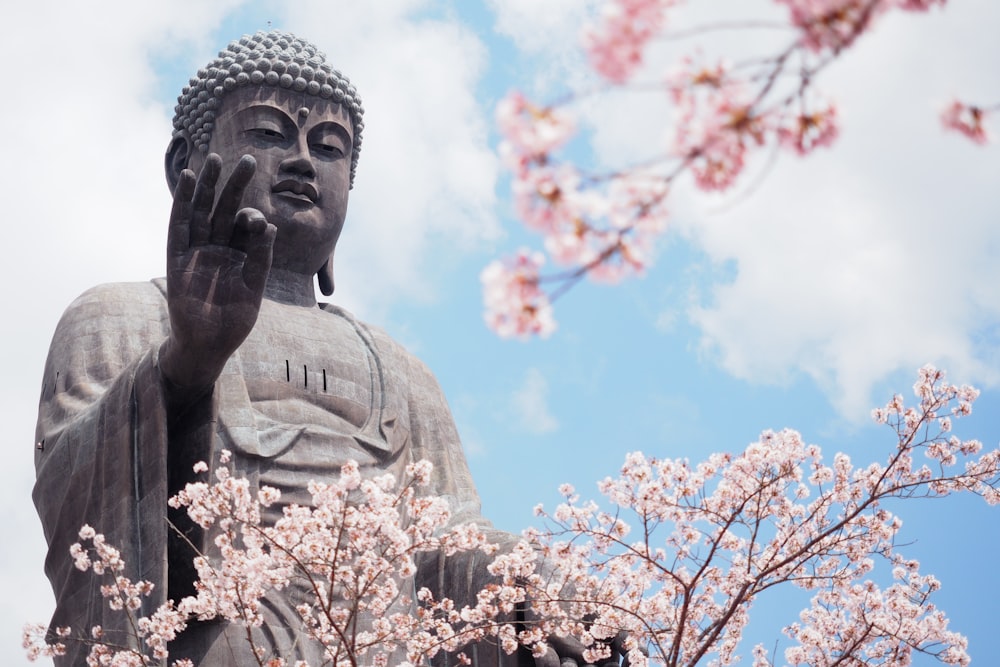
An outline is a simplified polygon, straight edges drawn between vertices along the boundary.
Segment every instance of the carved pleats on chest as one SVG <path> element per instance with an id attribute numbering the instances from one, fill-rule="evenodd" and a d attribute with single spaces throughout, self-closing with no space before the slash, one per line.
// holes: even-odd
<path id="1" fill-rule="evenodd" d="M 219 418 L 222 434 L 240 453 L 267 459 L 282 459 L 292 467 L 315 465 L 338 468 L 346 458 L 369 459 L 367 463 L 376 465 L 399 454 L 408 439 L 405 396 L 384 374 L 381 356 L 369 332 L 350 317 L 317 309 L 270 308 L 263 308 L 257 326 L 231 361 L 216 387 L 219 392 Z"/>

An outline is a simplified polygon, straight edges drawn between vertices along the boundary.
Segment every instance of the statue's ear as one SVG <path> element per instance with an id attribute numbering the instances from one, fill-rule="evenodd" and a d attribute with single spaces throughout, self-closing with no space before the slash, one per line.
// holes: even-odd
<path id="1" fill-rule="evenodd" d="M 332 295 L 334 291 L 333 260 L 333 255 L 331 254 L 330 258 L 326 261 L 317 274 L 320 289 L 323 295 L 328 296 Z"/>
<path id="2" fill-rule="evenodd" d="M 171 141 L 168 147 L 165 157 L 165 174 L 170 192 L 173 193 L 179 181 L 180 173 L 189 166 L 191 155 L 192 145 L 189 139 L 183 136 L 175 136 Z"/>

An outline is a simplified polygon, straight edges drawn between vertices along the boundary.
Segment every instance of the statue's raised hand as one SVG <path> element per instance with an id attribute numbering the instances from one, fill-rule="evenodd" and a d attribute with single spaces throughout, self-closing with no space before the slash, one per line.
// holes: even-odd
<path id="1" fill-rule="evenodd" d="M 183 391 L 196 392 L 213 385 L 230 356 L 244 340 L 256 322 L 270 267 L 276 228 L 268 223 L 261 212 L 252 208 L 240 208 L 244 190 L 254 174 L 256 163 L 250 155 L 243 156 L 216 197 L 222 165 L 219 155 L 209 154 L 198 177 L 188 168 L 181 173 L 175 191 L 169 225 L 167 248 L 167 296 L 171 331 L 160 352 L 160 369 L 174 387 Z"/>

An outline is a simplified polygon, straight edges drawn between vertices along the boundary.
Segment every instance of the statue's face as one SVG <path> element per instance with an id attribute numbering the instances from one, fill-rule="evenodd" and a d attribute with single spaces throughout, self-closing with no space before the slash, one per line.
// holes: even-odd
<path id="1" fill-rule="evenodd" d="M 352 147 L 352 127 L 348 114 L 338 103 L 272 86 L 246 86 L 227 94 L 221 101 L 208 151 L 219 154 L 223 162 L 222 183 L 243 155 L 252 155 L 256 161 L 256 171 L 244 194 L 243 205 L 260 210 L 269 222 L 277 227 L 272 267 L 314 274 L 330 256 L 343 227 L 348 200 Z M 197 173 L 205 157 L 197 152 L 190 165 Z"/>

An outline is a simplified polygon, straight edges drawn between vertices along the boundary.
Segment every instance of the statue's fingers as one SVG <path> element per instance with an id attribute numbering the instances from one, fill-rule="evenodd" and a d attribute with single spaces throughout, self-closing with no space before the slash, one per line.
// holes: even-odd
<path id="1" fill-rule="evenodd" d="M 226 181 L 219 196 L 212 214 L 210 242 L 222 245 L 230 244 L 234 229 L 236 213 L 240 207 L 245 189 L 252 178 L 256 169 L 256 163 L 253 157 L 249 155 L 243 155 Z"/>
<path id="2" fill-rule="evenodd" d="M 240 249 L 246 253 L 243 270 L 243 280 L 249 290 L 258 295 L 263 293 L 272 262 L 272 249 L 277 229 L 274 225 L 267 223 L 265 218 L 260 211 L 250 208 L 244 208 L 237 212 L 235 225 L 238 231 L 233 234 L 240 237 L 240 243 L 244 246 Z"/>
<path id="3" fill-rule="evenodd" d="M 247 253 L 254 238 L 265 231 L 267 224 L 265 216 L 258 209 L 247 207 L 242 209 L 235 215 L 233 230 L 229 244 L 232 249 Z"/>
<path id="4" fill-rule="evenodd" d="M 198 177 L 192 201 L 192 212 L 190 220 L 190 246 L 204 245 L 208 243 L 211 234 L 210 219 L 215 199 L 215 189 L 221 170 L 222 163 L 220 157 L 213 153 L 208 155 Z"/>
<path id="5" fill-rule="evenodd" d="M 621 667 L 630 667 L 628 641 L 629 635 L 626 631 L 621 631 L 616 638 L 613 645 L 622 657 Z M 645 644 L 639 643 L 637 647 L 642 654 L 648 658 L 650 652 Z"/>
<path id="6" fill-rule="evenodd" d="M 560 636 L 553 634 L 546 639 L 547 643 L 558 653 L 561 663 L 572 661 L 574 665 L 585 665 L 587 662 L 583 655 L 586 648 L 579 640 L 569 636 Z"/>
<path id="7" fill-rule="evenodd" d="M 610 641 L 611 653 L 611 657 L 603 663 L 604 667 L 619 665 L 620 658 L 624 658 L 627 653 L 625 645 L 628 635 L 625 631 L 619 631 L 615 637 Z M 621 663 L 627 666 L 627 657 Z"/>
<path id="8" fill-rule="evenodd" d="M 169 221 L 167 243 L 168 257 L 186 252 L 190 246 L 190 225 L 193 206 L 192 199 L 195 188 L 195 176 L 191 170 L 185 169 L 181 173 L 174 191 L 174 198 Z"/>

